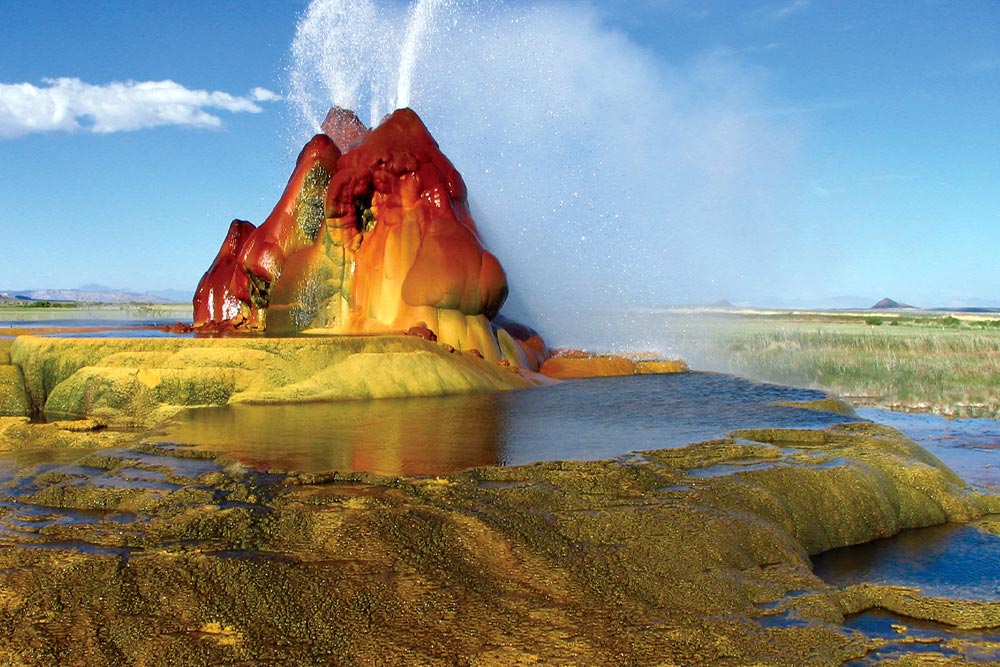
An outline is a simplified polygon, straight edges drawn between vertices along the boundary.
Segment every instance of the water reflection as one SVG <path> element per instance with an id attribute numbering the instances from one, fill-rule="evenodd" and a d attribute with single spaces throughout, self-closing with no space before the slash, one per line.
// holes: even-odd
<path id="1" fill-rule="evenodd" d="M 343 470 L 412 475 L 443 474 L 472 467 L 499 463 L 498 443 L 502 443 L 502 410 L 492 396 L 480 395 L 472 397 L 445 397 L 437 399 L 396 399 L 342 403 L 320 403 L 299 405 L 249 406 L 240 405 L 192 411 L 163 436 L 170 441 L 224 451 L 226 455 L 252 467 L 307 471 Z"/>
<path id="2" fill-rule="evenodd" d="M 189 411 L 152 438 L 221 452 L 252 467 L 307 471 L 372 471 L 386 474 L 441 475 L 481 465 L 517 465 L 546 460 L 597 460 L 617 457 L 635 451 L 679 446 L 723 436 L 733 429 L 764 427 L 817 428 L 853 420 L 848 417 L 773 404 L 778 401 L 809 401 L 823 396 L 817 392 L 763 384 L 726 375 L 691 373 L 674 375 L 603 378 L 499 394 L 272 406 L 238 405 Z"/>

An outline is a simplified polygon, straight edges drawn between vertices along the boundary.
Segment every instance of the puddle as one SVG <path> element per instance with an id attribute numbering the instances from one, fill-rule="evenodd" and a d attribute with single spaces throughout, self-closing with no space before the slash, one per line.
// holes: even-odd
<path id="1" fill-rule="evenodd" d="M 87 478 L 79 478 L 78 486 L 88 485 L 103 488 L 116 488 L 132 490 L 154 491 L 167 493 L 181 489 L 181 485 L 160 481 L 154 481 L 141 476 L 123 476 L 119 470 L 115 473 Z"/>
<path id="2" fill-rule="evenodd" d="M 899 616 L 885 611 L 876 610 L 856 615 L 847 619 L 844 625 L 846 629 L 858 631 L 870 637 L 882 639 L 888 643 L 862 659 L 846 663 L 844 667 L 861 667 L 878 664 L 913 654 L 924 654 L 929 658 L 934 654 L 946 657 L 959 658 L 964 662 L 997 664 L 1000 659 L 1000 632 L 957 631 L 949 626 Z"/>
<path id="3" fill-rule="evenodd" d="M 96 549 L 105 548 L 97 542 L 112 534 L 116 540 L 120 540 L 124 532 L 136 533 L 127 527 L 137 524 L 138 518 L 136 514 L 114 511 L 86 510 L 44 506 L 15 501 L 0 501 L 0 544 L 13 543 L 21 546 L 48 547 L 70 543 L 74 545 L 88 545 Z M 55 539 L 49 537 L 49 531 L 75 527 L 85 527 L 94 541 Z"/>
<path id="4" fill-rule="evenodd" d="M 190 489 L 198 489 L 197 502 L 208 502 L 216 509 L 240 506 L 257 507 L 227 499 L 231 493 L 199 483 L 202 476 L 222 470 L 213 461 L 122 449 L 105 450 L 51 450 L 11 454 L 0 469 L 0 546 L 13 544 L 35 548 L 68 548 L 95 554 L 123 554 L 132 552 L 128 545 L 138 543 L 153 516 L 119 509 L 149 508 L 154 512 L 161 502 L 171 503 L 172 494 Z M 189 505 L 193 502 L 189 496 L 183 496 Z"/>
<path id="5" fill-rule="evenodd" d="M 152 470 L 134 467 L 128 467 L 117 470 L 117 476 L 126 481 L 147 482 L 166 482 L 166 474 L 158 470 Z"/>
<path id="6" fill-rule="evenodd" d="M 981 531 L 973 525 L 959 524 L 946 524 L 941 526 L 905 531 L 893 537 L 860 545 L 831 550 L 813 557 L 814 573 L 828 583 L 841 588 L 854 584 L 868 583 L 889 584 L 920 589 L 925 596 L 993 602 L 1000 601 L 1000 536 Z"/>
<path id="7" fill-rule="evenodd" d="M 701 468 L 690 469 L 686 472 L 686 476 L 698 479 L 705 479 L 730 475 L 743 472 L 769 470 L 785 464 L 772 461 L 767 461 L 763 462 L 752 462 L 714 465 Z"/>
<path id="8" fill-rule="evenodd" d="M 90 542 L 79 540 L 63 540 L 59 541 L 52 541 L 32 543 L 20 543 L 19 546 L 38 549 L 67 550 L 72 550 L 81 552 L 89 555 L 110 556 L 126 556 L 130 554 L 135 553 L 136 549 L 125 547 L 120 547 L 94 544 Z"/>
<path id="9" fill-rule="evenodd" d="M 527 482 L 515 481 L 482 480 L 477 483 L 477 487 L 482 489 L 493 490 L 511 489 L 522 488 L 529 485 Z"/>
<path id="10" fill-rule="evenodd" d="M 120 459 L 141 467 L 144 472 L 151 474 L 155 471 L 165 471 L 170 475 L 177 477 L 195 479 L 207 474 L 221 470 L 214 460 L 198 457 L 183 456 L 183 451 L 178 448 L 163 448 L 163 454 L 153 453 L 122 449 L 102 450 L 99 456 L 110 459 Z"/>

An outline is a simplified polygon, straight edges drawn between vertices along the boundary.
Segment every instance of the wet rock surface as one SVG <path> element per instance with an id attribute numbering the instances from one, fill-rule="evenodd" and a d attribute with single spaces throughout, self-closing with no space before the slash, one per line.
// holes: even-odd
<path id="1" fill-rule="evenodd" d="M 885 605 L 888 594 L 832 587 L 813 575 L 809 554 L 918 526 L 975 519 L 1000 510 L 996 497 L 975 493 L 925 452 L 889 428 L 855 423 L 820 431 L 745 431 L 723 440 L 598 462 L 552 462 L 510 468 L 482 467 L 444 477 L 408 477 L 247 469 L 226 459 L 163 443 L 143 442 L 137 432 L 65 431 L 50 425 L 25 425 L 80 442 L 77 457 L 37 436 L 33 458 L 0 437 L 0 608 L 0 662 L 36 665 L 79 664 L 507 665 L 511 664 L 710 665 L 877 664 L 889 638 L 844 625 L 849 615 Z M 989 636 L 949 637 L 942 660 L 961 660 L 997 650 Z M 980 609 L 975 602 L 950 601 L 952 609 Z"/>
<path id="2" fill-rule="evenodd" d="M 415 336 L 386 335 L 286 338 L 252 336 L 217 338 L 55 338 L 21 336 L 10 345 L 11 368 L 23 377 L 23 407 L 11 414 L 44 414 L 53 419 L 60 416 L 94 417 L 117 426 L 152 426 L 185 408 L 236 403 L 291 403 L 308 401 L 442 395 L 493 391 L 529 387 L 535 382 L 529 372 L 508 368 Z M 6 395 L 0 385 L 0 400 Z"/>

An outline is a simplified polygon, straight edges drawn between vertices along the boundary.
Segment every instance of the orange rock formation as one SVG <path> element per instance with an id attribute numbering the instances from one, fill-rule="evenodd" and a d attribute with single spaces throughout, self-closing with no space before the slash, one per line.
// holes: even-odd
<path id="1" fill-rule="evenodd" d="M 268 218 L 257 228 L 247 221 L 234 221 L 217 257 L 200 282 L 194 297 L 194 328 L 206 330 L 266 330 L 276 334 L 311 330 L 335 333 L 374 333 L 430 330 L 440 341 L 461 350 L 476 350 L 485 358 L 536 371 L 549 353 L 538 333 L 497 316 L 508 292 L 506 276 L 498 260 L 484 248 L 469 209 L 465 184 L 414 111 L 399 109 L 371 131 L 350 111 L 334 108 L 323 124 L 324 134 L 316 135 L 303 149 L 283 195 Z"/>

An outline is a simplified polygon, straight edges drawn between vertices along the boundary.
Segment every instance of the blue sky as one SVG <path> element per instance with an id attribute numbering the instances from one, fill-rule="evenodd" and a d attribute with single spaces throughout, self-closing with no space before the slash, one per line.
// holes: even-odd
<path id="1" fill-rule="evenodd" d="M 434 15 L 445 27 L 429 32 L 418 51 L 410 102 L 466 178 L 484 237 L 506 267 L 521 307 L 541 309 L 565 303 L 661 305 L 725 300 L 752 305 L 866 306 L 885 295 L 920 305 L 1000 304 L 1000 121 L 1000 2 L 893 2 L 797 0 L 762 2 L 639 1 L 591 4 L 445 3 Z M 234 216 L 260 223 L 275 203 L 310 129 L 308 119 L 333 96 L 330 70 L 317 71 L 310 101 L 290 83 L 295 74 L 309 86 L 316 63 L 292 54 L 292 41 L 335 39 L 299 27 L 311 5 L 306 2 L 39 2 L 0 2 L 0 224 L 4 233 L 0 289 L 63 288 L 95 283 L 141 291 L 171 288 L 192 291 Z M 411 4 L 323 0 L 312 7 L 365 9 L 376 23 L 405 24 Z M 395 54 L 399 32 L 387 37 L 386 53 Z M 354 26 L 371 42 L 372 22 Z"/>

